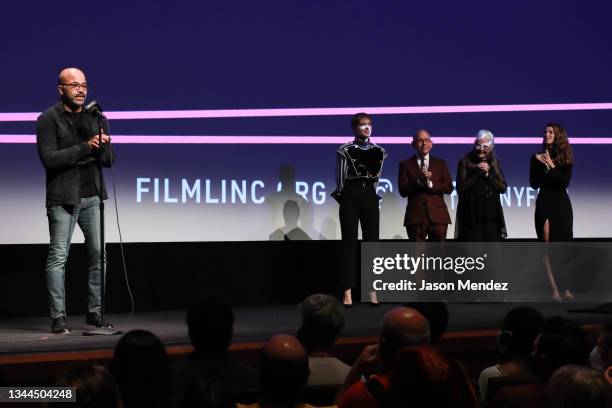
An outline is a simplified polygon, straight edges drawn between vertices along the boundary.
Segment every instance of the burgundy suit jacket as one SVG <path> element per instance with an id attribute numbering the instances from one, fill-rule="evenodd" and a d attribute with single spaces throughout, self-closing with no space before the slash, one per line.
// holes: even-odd
<path id="1" fill-rule="evenodd" d="M 451 224 L 451 219 L 444 198 L 444 194 L 450 194 L 453 190 L 452 180 L 446 163 L 444 160 L 434 157 L 430 153 L 429 158 L 429 171 L 432 172 L 431 180 L 434 186 L 430 189 L 418 182 L 418 175 L 420 171 L 416 155 L 406 160 L 400 162 L 399 166 L 398 181 L 398 187 L 401 196 L 408 198 L 404 221 L 404 226 L 415 225 L 420 225 L 426 222 L 434 224 Z"/>

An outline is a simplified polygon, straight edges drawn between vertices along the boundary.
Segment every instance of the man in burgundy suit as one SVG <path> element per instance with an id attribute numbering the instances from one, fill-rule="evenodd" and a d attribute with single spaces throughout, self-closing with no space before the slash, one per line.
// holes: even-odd
<path id="1" fill-rule="evenodd" d="M 400 195 L 408 198 L 404 222 L 410 240 L 421 242 L 427 239 L 431 241 L 445 241 L 448 225 L 451 221 L 444 199 L 444 194 L 450 194 L 453 190 L 452 180 L 446 162 L 429 154 L 433 145 L 430 134 L 425 130 L 419 130 L 413 137 L 412 146 L 415 150 L 415 155 L 399 164 L 398 184 Z"/>

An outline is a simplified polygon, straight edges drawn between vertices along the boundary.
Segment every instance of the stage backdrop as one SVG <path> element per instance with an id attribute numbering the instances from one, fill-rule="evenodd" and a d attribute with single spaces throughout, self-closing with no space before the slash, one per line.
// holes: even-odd
<path id="1" fill-rule="evenodd" d="M 574 209 L 574 229 L 576 237 L 610 237 L 612 194 L 612 89 L 608 75 L 612 72 L 610 3 L 603 1 L 526 2 L 395 2 L 358 0 L 349 2 L 173 2 L 159 1 L 79 4 L 12 2 L 3 7 L 0 118 L 0 243 L 48 243 L 44 195 L 44 172 L 36 151 L 34 128 L 37 115 L 57 101 L 57 75 L 63 67 L 76 66 L 86 71 L 90 98 L 100 101 L 110 119 L 117 164 L 106 176 L 111 199 L 107 208 L 108 240 L 118 240 L 113 193 L 114 181 L 123 239 L 132 242 L 177 241 L 237 241 L 280 239 L 339 239 L 338 206 L 333 198 L 336 147 L 351 139 L 350 116 L 360 110 L 373 113 L 373 140 L 389 151 L 378 192 L 381 196 L 381 238 L 405 238 L 402 224 L 405 202 L 396 191 L 398 162 L 412 155 L 409 136 L 421 127 L 430 130 L 434 141 L 433 154 L 446 160 L 454 177 L 459 158 L 468 151 L 478 129 L 489 129 L 496 135 L 496 152 L 510 187 L 502 199 L 510 239 L 535 237 L 533 220 L 536 192 L 528 186 L 529 157 L 540 148 L 545 123 L 557 122 L 566 127 L 574 145 L 576 162 L 569 191 Z M 457 200 L 455 193 L 446 199 L 453 218 Z"/>

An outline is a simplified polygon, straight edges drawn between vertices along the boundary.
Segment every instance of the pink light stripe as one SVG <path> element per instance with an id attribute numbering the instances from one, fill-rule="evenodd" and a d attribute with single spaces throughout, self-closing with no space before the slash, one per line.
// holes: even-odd
<path id="1" fill-rule="evenodd" d="M 230 109 L 208 110 L 171 110 L 149 111 L 110 111 L 106 113 L 109 119 L 122 120 L 171 119 L 233 118 L 266 117 L 328 116 L 339 115 L 351 115 L 359 111 L 365 111 L 371 114 L 424 114 L 447 113 L 475 113 L 500 112 L 552 111 L 603 110 L 612 110 L 612 103 L 568 103 L 564 104 L 522 104 L 500 105 L 468 105 L 446 106 L 418 106 L 396 107 L 360 107 L 338 108 L 301 108 L 279 109 Z M 0 122 L 12 122 L 35 121 L 40 113 L 33 112 L 22 112 L 20 113 L 0 113 Z"/>
<path id="2" fill-rule="evenodd" d="M 339 145 L 350 140 L 349 136 L 187 136 L 165 135 L 156 136 L 146 135 L 113 135 L 113 142 L 117 144 L 330 144 Z M 495 143 L 500 144 L 520 145 L 525 144 L 541 144 L 543 140 L 539 137 L 495 137 Z M 36 143 L 35 135 L 9 135 L 0 135 L 0 144 L 31 144 Z M 571 144 L 604 145 L 612 144 L 612 137 L 574 137 L 570 138 Z M 475 138 L 471 137 L 438 136 L 433 138 L 435 144 L 472 144 Z M 409 144 L 412 138 L 405 136 L 381 136 L 374 138 L 375 142 L 382 145 Z"/>
<path id="3" fill-rule="evenodd" d="M 0 135 L 0 144 L 29 144 L 36 143 L 36 135 L 12 135 Z"/>

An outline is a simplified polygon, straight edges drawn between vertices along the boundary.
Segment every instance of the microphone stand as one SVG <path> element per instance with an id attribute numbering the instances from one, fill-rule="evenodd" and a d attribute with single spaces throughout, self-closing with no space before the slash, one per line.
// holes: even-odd
<path id="1" fill-rule="evenodd" d="M 99 202 L 100 224 L 100 242 L 101 246 L 100 253 L 100 262 L 101 284 L 100 286 L 101 302 L 100 316 L 102 324 L 104 322 L 105 310 L 105 290 L 106 282 L 105 251 L 104 204 L 102 191 L 103 181 L 103 172 L 102 159 L 99 155 L 97 162 L 99 190 L 98 188 Z M 96 328 L 83 332 L 83 335 L 113 335 L 120 334 L 121 330 L 113 328 L 97 327 Z M 100 111 L 96 109 L 92 111 L 96 118 L 98 127 L 99 146 L 102 148 L 103 123 L 102 118 L 104 117 Z M 112 153 L 109 141 L 109 151 Z"/>

